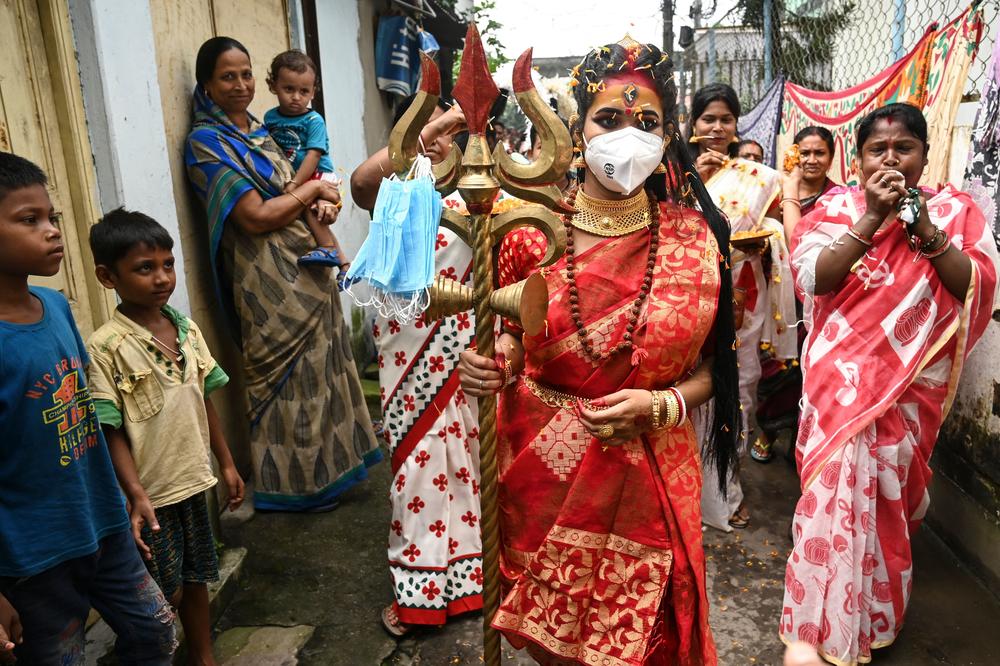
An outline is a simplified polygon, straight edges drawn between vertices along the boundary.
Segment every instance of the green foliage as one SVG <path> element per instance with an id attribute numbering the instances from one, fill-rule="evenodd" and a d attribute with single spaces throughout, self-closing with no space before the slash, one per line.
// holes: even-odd
<path id="1" fill-rule="evenodd" d="M 492 13 L 496 8 L 497 0 L 475 0 L 472 9 L 463 16 L 466 21 L 475 22 L 480 32 L 490 70 L 494 72 L 504 64 L 511 62 L 497 33 L 503 26 L 493 18 Z M 461 60 L 460 54 L 453 62 L 453 75 L 456 80 L 460 70 Z M 452 0 L 451 8 L 454 9 L 454 0 Z"/>
<path id="2" fill-rule="evenodd" d="M 853 0 L 823 11 L 799 12 L 788 9 L 785 0 L 772 0 L 772 29 L 773 33 L 772 58 L 775 73 L 781 72 L 792 82 L 819 90 L 830 90 L 830 83 L 816 75 L 822 71 L 822 66 L 832 62 L 836 43 L 841 33 L 849 27 L 856 4 Z M 763 31 L 764 21 L 764 0 L 739 0 L 738 11 L 742 12 L 743 24 Z"/>

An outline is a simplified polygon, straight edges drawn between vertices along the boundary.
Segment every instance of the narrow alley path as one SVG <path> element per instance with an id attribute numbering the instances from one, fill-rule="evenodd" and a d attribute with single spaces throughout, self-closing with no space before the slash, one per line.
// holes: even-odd
<path id="1" fill-rule="evenodd" d="M 350 491 L 336 511 L 318 515 L 257 514 L 247 523 L 225 526 L 226 546 L 244 546 L 249 550 L 237 594 L 218 626 L 219 632 L 240 627 L 305 627 L 298 663 L 307 666 L 429 666 L 481 664 L 481 616 L 471 616 L 454 621 L 442 630 L 421 633 L 397 643 L 380 627 L 379 612 L 391 599 L 385 551 L 389 507 L 385 492 L 390 482 L 387 463 L 373 468 L 370 480 Z M 775 632 L 780 611 L 785 561 L 790 545 L 788 530 L 798 485 L 791 466 L 779 457 L 769 465 L 745 462 L 743 478 L 753 522 L 748 530 L 726 534 L 711 530 L 706 532 L 712 619 L 721 665 L 780 664 L 782 648 Z M 915 538 L 915 584 L 908 620 L 896 646 L 875 653 L 878 666 L 971 665 L 1000 663 L 1000 604 L 964 569 L 926 527 Z M 534 663 L 507 647 L 503 663 L 517 665 Z"/>

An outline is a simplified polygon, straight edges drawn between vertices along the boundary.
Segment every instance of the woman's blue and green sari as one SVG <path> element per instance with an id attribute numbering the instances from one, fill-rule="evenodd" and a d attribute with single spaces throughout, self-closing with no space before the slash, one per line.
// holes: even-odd
<path id="1" fill-rule="evenodd" d="M 256 477 L 255 508 L 265 510 L 316 510 L 331 506 L 344 490 L 367 477 L 367 468 L 381 459 L 352 355 L 350 337 L 343 320 L 337 286 L 329 268 L 298 267 L 296 259 L 316 244 L 302 219 L 265 234 L 249 234 L 229 218 L 238 200 L 253 189 L 265 200 L 282 194 L 283 185 L 294 176 L 291 166 L 263 126 L 252 117 L 250 133 L 241 132 L 199 86 L 194 93 L 194 121 L 184 154 L 190 181 L 208 213 L 213 268 L 222 304 L 234 320 L 241 343 L 249 405 L 252 460 Z"/>

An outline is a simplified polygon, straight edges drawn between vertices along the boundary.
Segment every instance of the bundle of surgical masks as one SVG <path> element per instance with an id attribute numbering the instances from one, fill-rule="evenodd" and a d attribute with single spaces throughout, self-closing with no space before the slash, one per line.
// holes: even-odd
<path id="1" fill-rule="evenodd" d="M 442 199 L 436 188 L 430 160 L 426 156 L 418 155 L 405 179 L 399 179 L 395 175 L 381 182 L 368 235 L 348 271 L 346 291 L 359 306 L 371 305 L 384 317 L 408 324 L 418 317 L 429 305 L 429 287 L 434 277 L 434 257 L 439 223 L 442 211 Z M 366 281 L 371 286 L 371 296 L 366 298 L 354 292 L 355 278 Z"/>

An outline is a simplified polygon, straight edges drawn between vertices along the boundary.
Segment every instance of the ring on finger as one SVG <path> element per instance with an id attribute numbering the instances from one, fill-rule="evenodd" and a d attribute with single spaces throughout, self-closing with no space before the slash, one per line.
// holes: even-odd
<path id="1" fill-rule="evenodd" d="M 484 381 L 485 380 L 481 379 L 479 381 L 479 387 L 481 391 L 484 390 Z"/>
<path id="2" fill-rule="evenodd" d="M 608 440 L 614 436 L 614 427 L 610 424 L 603 424 L 598 430 L 596 434 L 597 437 L 602 440 Z"/>

